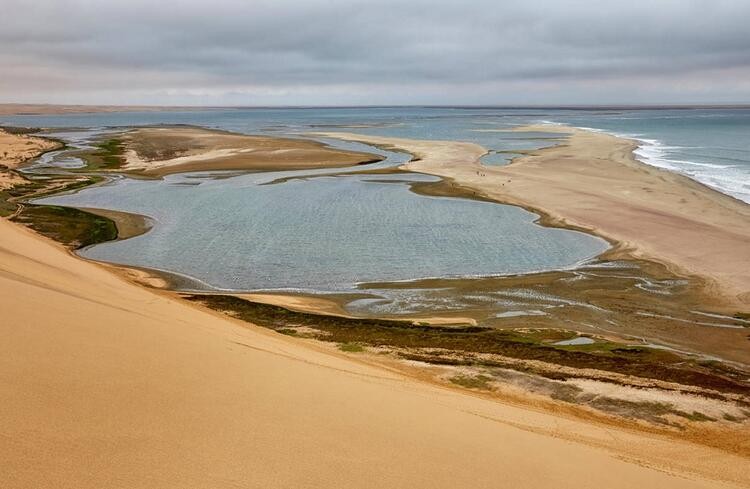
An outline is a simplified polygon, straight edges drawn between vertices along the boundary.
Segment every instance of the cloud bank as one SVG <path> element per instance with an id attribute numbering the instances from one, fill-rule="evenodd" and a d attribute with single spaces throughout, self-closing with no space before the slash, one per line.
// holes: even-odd
<path id="1" fill-rule="evenodd" d="M 750 2 L 743 0 L 632 0 L 625 2 L 587 0 L 465 1 L 314 0 L 112 1 L 76 0 L 0 0 L 0 102 L 237 105 L 487 104 L 750 103 Z"/>

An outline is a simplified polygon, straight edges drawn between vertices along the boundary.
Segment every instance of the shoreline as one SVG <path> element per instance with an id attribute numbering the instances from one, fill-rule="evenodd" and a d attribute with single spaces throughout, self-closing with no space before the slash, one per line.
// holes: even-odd
<path id="1" fill-rule="evenodd" d="M 138 214 L 129 212 L 98 208 L 84 207 L 73 207 L 73 208 L 95 215 L 108 219 L 114 222 L 117 232 L 116 240 L 123 240 L 139 236 L 147 233 L 154 227 L 154 219 L 148 216 Z"/>
<path id="2" fill-rule="evenodd" d="M 452 185 L 463 188 L 496 202 L 520 206 L 541 216 L 540 221 L 543 225 L 578 230 L 604 238 L 614 247 L 603 255 L 641 258 L 662 263 L 680 276 L 699 276 L 705 283 L 707 291 L 719 299 L 727 312 L 750 308 L 750 275 L 736 270 L 737 259 L 711 267 L 711 250 L 707 250 L 701 260 L 696 260 L 686 241 L 697 243 L 705 242 L 704 235 L 692 229 L 680 229 L 689 226 L 690 218 L 676 205 L 670 215 L 663 207 L 661 195 L 655 199 L 651 196 L 650 207 L 632 205 L 632 200 L 655 191 L 641 187 L 645 178 L 652 178 L 646 184 L 658 188 L 660 179 L 670 186 L 666 194 L 686 200 L 696 196 L 700 204 L 707 204 L 712 215 L 693 223 L 696 228 L 720 233 L 741 263 L 747 263 L 750 271 L 750 247 L 743 246 L 750 233 L 738 235 L 750 220 L 750 206 L 739 200 L 709 187 L 686 176 L 638 161 L 631 152 L 638 146 L 634 141 L 566 126 L 537 125 L 519 127 L 511 130 L 557 132 L 567 135 L 567 141 L 517 157 L 506 166 L 484 166 L 479 161 L 487 150 L 473 143 L 415 140 L 333 132 L 317 133 L 324 136 L 387 146 L 411 153 L 416 158 L 402 166 L 404 170 L 430 174 L 446 178 Z M 624 172 L 632 179 L 619 198 L 607 198 L 607 192 L 590 190 L 617 182 L 608 172 Z M 608 213 L 616 213 L 621 206 L 630 206 L 631 213 L 627 217 L 628 224 L 639 226 L 639 219 L 656 219 L 657 223 L 644 230 L 611 225 L 619 218 Z M 677 253 L 666 232 L 676 227 L 689 234 L 689 238 L 682 239 Z M 720 219 L 730 212 L 731 223 L 721 229 L 712 222 Z M 556 191 L 560 186 L 564 191 L 552 198 L 544 194 L 551 188 Z M 642 235 L 657 235 L 656 244 L 643 240 Z M 590 173 L 586 164 L 595 160 L 597 167 Z M 575 205 L 580 198 L 589 199 L 586 205 Z M 552 161 L 564 161 L 551 168 Z M 570 182 L 574 177 L 586 183 Z M 666 229 L 659 227 L 671 223 Z"/>
<path id="3" fill-rule="evenodd" d="M 580 130 L 603 134 L 635 142 L 637 146 L 633 151 L 634 159 L 639 162 L 648 166 L 654 168 L 683 176 L 689 179 L 721 194 L 736 200 L 743 204 L 750 205 L 750 201 L 747 201 L 731 193 L 730 189 L 724 188 L 718 185 L 713 185 L 701 178 L 701 174 L 692 174 L 684 168 L 679 166 L 674 165 L 675 161 L 661 157 L 667 152 L 667 147 L 663 141 L 656 139 L 645 138 L 640 136 L 588 127 L 568 126 L 578 130 Z M 702 164 L 689 161 L 678 161 L 684 163 L 702 165 Z M 653 151 L 657 153 L 657 156 L 652 155 Z"/>
<path id="4" fill-rule="evenodd" d="M 294 310 L 316 314 L 321 313 L 319 300 L 334 302 L 326 310 L 335 315 L 341 315 L 348 300 L 314 293 L 277 291 L 271 290 L 245 291 L 241 290 L 234 291 L 216 290 L 210 287 L 191 286 L 194 279 L 167 271 L 109 264 L 113 266 L 131 270 L 137 268 L 136 282 L 182 292 L 214 294 L 229 294 L 240 298 L 247 294 L 263 294 L 264 300 L 259 301 L 287 307 Z M 675 334 L 648 336 L 662 346 L 681 349 L 686 348 L 694 354 L 720 354 L 725 361 L 738 361 L 750 366 L 750 359 L 731 345 L 736 337 L 721 331 L 718 339 L 707 342 L 705 347 L 700 346 L 699 335 L 679 339 Z M 467 314 L 456 314 L 449 311 L 412 313 L 405 317 L 394 313 L 374 313 L 342 314 L 348 317 L 393 319 L 434 324 L 475 324 L 487 315 L 486 311 L 480 310 Z M 498 202 L 496 197 L 479 194 L 471 187 L 456 184 L 454 178 L 440 175 L 441 180 L 437 182 L 418 182 L 412 185 L 412 190 L 419 194 L 447 197 L 460 197 Z M 581 263 L 575 268 L 487 277 L 459 278 L 447 278 L 441 281 L 448 285 L 463 282 L 485 283 L 489 280 L 494 280 L 498 287 L 506 287 L 510 284 L 553 274 L 561 277 L 580 268 Z M 653 269 L 646 258 L 634 256 L 631 249 L 609 238 L 611 248 L 594 258 L 603 261 L 622 259 L 635 260 L 639 268 Z M 536 221 L 539 225 L 571 229 L 590 234 L 592 229 L 582 226 L 574 226 L 562 219 L 555 219 L 545 212 L 525 205 L 519 205 L 541 216 Z M 714 303 L 696 302 L 692 292 L 685 301 L 680 299 L 687 309 L 726 313 L 723 308 L 716 308 Z M 624 338 L 632 337 L 639 338 L 646 330 L 640 327 L 630 329 Z M 651 312 L 662 314 L 665 319 L 675 312 L 657 305 Z M 463 143 L 457 146 L 467 147 L 477 155 L 485 151 L 480 146 Z M 363 170 L 364 173 L 410 171 L 396 168 L 390 169 Z M 676 320 L 700 324 L 698 317 L 682 317 Z M 575 330 L 597 334 L 592 329 L 576 325 Z M 636 303 L 645 298 L 628 293 Z M 459 150 L 454 165 L 460 165 L 462 156 Z M 603 283 L 623 283 L 604 278 Z M 449 147 L 454 143 L 447 141 L 443 145 Z M 430 282 L 429 277 L 416 282 Z M 390 143 L 382 143 L 381 147 L 390 147 Z M 661 273 L 657 268 L 655 277 L 659 277 Z M 703 283 L 692 277 L 691 282 Z M 523 325 L 528 321 L 516 320 Z M 598 283 L 592 283 L 592 287 L 599 287 Z M 648 274 L 643 277 L 648 282 Z M 531 324 L 541 323 L 537 320 Z"/>

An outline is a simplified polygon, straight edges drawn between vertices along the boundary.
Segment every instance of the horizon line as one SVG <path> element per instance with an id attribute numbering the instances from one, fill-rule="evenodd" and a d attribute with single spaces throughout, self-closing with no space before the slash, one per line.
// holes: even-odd
<path id="1" fill-rule="evenodd" d="M 626 110 L 715 108 L 720 109 L 750 109 L 750 102 L 736 103 L 695 103 L 651 104 L 647 103 L 631 104 L 379 104 L 357 105 L 246 105 L 194 105 L 144 104 L 96 104 L 38 103 L 12 102 L 0 102 L 0 106 L 16 106 L 73 107 L 110 108 L 189 109 L 332 109 L 391 108 L 433 108 L 456 109 L 502 109 L 506 110 L 525 109 L 591 110 Z"/>

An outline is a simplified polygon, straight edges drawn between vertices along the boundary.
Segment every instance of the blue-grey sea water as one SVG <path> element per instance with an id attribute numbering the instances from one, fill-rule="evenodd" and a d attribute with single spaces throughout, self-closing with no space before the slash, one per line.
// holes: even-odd
<path id="1" fill-rule="evenodd" d="M 315 171 L 218 175 L 206 174 L 173 175 L 157 182 L 119 178 L 109 184 L 43 200 L 47 203 L 123 210 L 151 216 L 156 223 L 152 231 L 137 238 L 98 245 L 83 251 L 85 257 L 188 274 L 214 288 L 239 290 L 290 289 L 317 291 L 347 291 L 359 282 L 403 280 L 432 277 L 508 274 L 569 267 L 600 254 L 607 246 L 601 239 L 573 231 L 545 228 L 535 223 L 537 216 L 520 208 L 464 199 L 421 196 L 410 191 L 408 181 L 432 180 L 436 177 L 414 174 L 384 175 L 357 175 L 295 179 L 270 185 L 264 185 L 282 176 L 311 176 L 329 171 Z M 400 108 L 354 108 L 350 109 L 226 109 L 191 111 L 2 117 L 0 123 L 43 127 L 80 128 L 57 134 L 75 144 L 85 144 L 92 131 L 103 131 L 108 127 L 151 124 L 194 124 L 246 133 L 299 134 L 311 131 L 336 130 L 412 138 L 461 140 L 479 143 L 492 152 L 483 158 L 485 164 L 507 164 L 514 151 L 556 144 L 552 133 L 518 133 L 503 131 L 511 126 L 544 121 L 593 128 L 642 140 L 639 156 L 644 162 L 678 171 L 750 203 L 750 109 L 643 110 L 603 110 Z M 378 166 L 398 165 L 407 156 L 357 144 L 331 142 L 337 146 L 379 152 L 389 158 Z M 63 154 L 48 156 L 39 164 L 76 165 Z"/>

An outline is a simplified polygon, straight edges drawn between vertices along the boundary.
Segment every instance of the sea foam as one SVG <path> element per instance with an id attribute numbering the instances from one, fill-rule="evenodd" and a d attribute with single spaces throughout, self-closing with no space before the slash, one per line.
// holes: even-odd
<path id="1" fill-rule="evenodd" d="M 689 177 L 722 193 L 729 195 L 750 204 L 750 175 L 740 167 L 734 165 L 699 162 L 674 157 L 675 154 L 689 152 L 689 147 L 667 145 L 660 140 L 645 137 L 641 134 L 630 134 L 613 132 L 591 127 L 578 127 L 579 129 L 611 135 L 636 141 L 638 146 L 634 153 L 638 161 L 648 165 L 676 172 Z"/>

